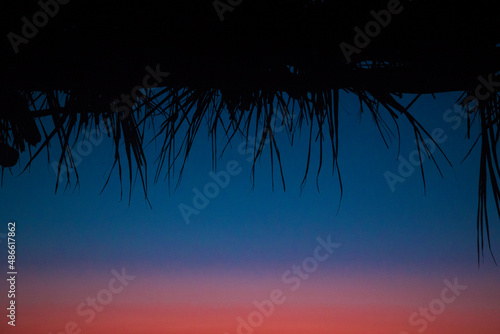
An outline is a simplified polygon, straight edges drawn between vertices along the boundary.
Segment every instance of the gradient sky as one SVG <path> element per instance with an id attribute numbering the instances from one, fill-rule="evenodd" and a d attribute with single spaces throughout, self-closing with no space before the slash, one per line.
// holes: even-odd
<path id="1" fill-rule="evenodd" d="M 217 171 L 222 170 L 228 161 L 235 160 L 242 169 L 240 174 L 231 177 L 230 184 L 186 225 L 179 211 L 178 204 L 192 205 L 193 188 L 201 189 L 210 181 L 211 161 L 210 143 L 204 128 L 199 134 L 179 188 L 170 192 L 166 182 L 148 185 L 151 210 L 137 184 L 129 206 L 126 194 L 121 202 L 118 176 L 114 174 L 108 187 L 99 195 L 112 163 L 111 142 L 103 141 L 79 166 L 81 186 L 74 191 L 54 193 L 56 177 L 43 154 L 36 160 L 30 172 L 16 177 L 20 170 L 14 167 L 12 176 L 6 172 L 0 194 L 0 233 L 6 233 L 8 221 L 17 221 L 17 325 L 15 329 L 6 324 L 5 315 L 0 327 L 1 333 L 64 333 L 65 326 L 73 321 L 83 333 L 171 333 L 175 334 L 274 333 L 395 333 L 500 333 L 500 270 L 487 255 L 481 269 L 477 269 L 476 222 L 479 150 L 475 149 L 467 160 L 461 163 L 472 142 L 464 141 L 466 125 L 453 129 L 453 123 L 443 121 L 443 115 L 455 102 L 457 94 L 438 94 L 436 100 L 426 95 L 410 109 L 428 130 L 441 128 L 448 139 L 441 144 L 453 165 L 452 169 L 436 151 L 436 157 L 445 177 L 441 178 L 431 161 L 424 161 L 428 193 L 424 196 L 422 180 L 418 169 L 392 192 L 383 176 L 385 171 L 398 172 L 397 139 L 387 150 L 369 114 L 359 115 L 355 97 L 343 94 L 341 103 L 339 164 L 345 193 L 338 212 L 340 190 L 336 175 L 331 175 L 331 154 L 326 154 L 318 192 L 315 185 L 318 151 L 314 146 L 311 169 L 304 191 L 299 192 L 307 155 L 307 131 L 290 148 L 284 133 L 278 134 L 287 188 L 283 193 L 278 171 L 275 167 L 275 191 L 271 190 L 271 171 L 268 148 L 257 168 L 254 190 L 250 177 L 251 165 L 237 150 L 240 138 L 219 162 Z M 319 237 L 326 238 L 341 245 L 297 286 L 283 281 L 283 274 L 315 253 Z M 450 303 L 431 321 L 418 314 L 410 324 L 409 318 L 421 308 L 439 305 L 443 289 L 455 279 L 466 288 Z M 239 317 L 248 323 L 257 310 L 255 303 L 270 299 L 275 290 L 281 291 L 284 302 L 273 306 L 272 314 L 263 317 L 262 325 L 238 330 Z M 81 304 L 100 295 L 113 297 L 94 317 L 80 315 L 78 309 Z M 401 156 L 407 159 L 415 147 L 410 127 L 401 119 Z M 109 293 L 110 280 L 123 270 L 133 277 L 118 293 Z M 498 220 L 492 211 L 494 249 L 499 257 Z M 149 147 L 150 181 L 154 175 L 154 147 Z M 6 255 L 5 239 L 0 239 L 2 252 Z M 4 291 L 8 290 L 5 280 L 0 287 Z M 8 305 L 4 295 L 1 306 Z"/>

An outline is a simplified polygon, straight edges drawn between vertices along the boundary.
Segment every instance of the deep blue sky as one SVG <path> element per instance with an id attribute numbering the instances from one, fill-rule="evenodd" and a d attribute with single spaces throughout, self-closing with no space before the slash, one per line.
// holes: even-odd
<path id="1" fill-rule="evenodd" d="M 369 114 L 365 113 L 359 120 L 359 106 L 353 96 L 343 95 L 340 122 L 339 162 L 344 188 L 342 203 L 337 214 L 340 192 L 336 175 L 331 175 L 331 154 L 326 154 L 318 193 L 315 183 L 318 154 L 315 145 L 310 172 L 304 192 L 300 195 L 300 183 L 304 173 L 307 154 L 307 130 L 291 149 L 283 133 L 278 135 L 284 166 L 287 190 L 283 192 L 277 167 L 275 170 L 275 192 L 271 190 L 269 152 L 265 149 L 263 158 L 257 167 L 255 187 L 253 191 L 250 176 L 251 165 L 235 149 L 242 140 L 236 137 L 232 150 L 227 151 L 217 166 L 221 169 L 228 160 L 236 160 L 243 169 L 242 173 L 231 178 L 230 184 L 197 216 L 192 216 L 190 225 L 185 224 L 178 210 L 179 203 L 191 204 L 194 187 L 201 189 L 210 179 L 208 174 L 211 170 L 210 145 L 205 129 L 201 130 L 188 162 L 180 187 L 169 195 L 166 182 L 148 185 L 151 210 L 143 198 L 141 186 L 136 184 L 130 206 L 126 194 L 121 202 L 116 173 L 103 193 L 99 195 L 112 162 L 111 142 L 105 141 L 79 166 L 81 185 L 78 190 L 54 193 L 55 176 L 43 154 L 36 160 L 30 172 L 17 177 L 6 175 L 0 195 L 0 221 L 17 220 L 19 225 L 19 261 L 27 266 L 48 268 L 80 263 L 82 267 L 104 264 L 110 261 L 117 263 L 137 261 L 166 269 L 177 267 L 252 267 L 256 270 L 299 258 L 313 246 L 317 235 L 333 234 L 335 240 L 343 244 L 341 261 L 350 266 L 429 271 L 445 266 L 475 269 L 477 265 L 476 240 L 476 220 L 479 148 L 464 163 L 460 163 L 470 147 L 472 141 L 463 141 L 466 131 L 465 123 L 455 131 L 443 119 L 442 114 L 453 105 L 457 94 L 440 94 L 436 101 L 429 96 L 423 97 L 410 109 L 428 130 L 441 127 L 449 138 L 442 146 L 455 168 L 450 168 L 439 153 L 435 154 L 445 176 L 442 180 L 430 160 L 424 163 L 427 180 L 427 193 L 425 197 L 419 169 L 391 193 L 383 175 L 385 171 L 397 172 L 397 139 L 387 150 Z M 401 133 L 401 156 L 406 158 L 415 147 L 413 134 L 405 119 L 399 122 Z M 152 182 L 155 167 L 153 154 L 149 155 L 150 177 Z M 493 236 L 500 231 L 495 225 Z M 124 191 L 129 186 L 124 179 Z"/>

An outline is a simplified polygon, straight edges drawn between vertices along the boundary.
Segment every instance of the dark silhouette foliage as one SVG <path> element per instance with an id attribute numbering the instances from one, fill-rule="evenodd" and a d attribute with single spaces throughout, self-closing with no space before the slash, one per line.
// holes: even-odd
<path id="1" fill-rule="evenodd" d="M 135 174 L 139 176 L 147 197 L 147 160 L 143 148 L 145 130 L 151 129 L 162 146 L 156 159 L 157 171 L 155 179 L 172 175 L 175 161 L 180 161 L 179 181 L 190 149 L 200 127 L 206 122 L 213 140 L 214 162 L 218 156 L 217 137 L 222 135 L 228 145 L 234 137 L 256 135 L 259 125 L 267 129 L 255 143 L 259 148 L 268 143 L 273 161 L 281 167 L 280 150 L 274 139 L 272 121 L 278 112 L 290 136 L 300 129 L 309 131 L 310 145 L 317 143 L 323 152 L 325 142 L 333 152 L 333 170 L 337 165 L 340 92 L 354 93 L 359 99 L 361 112 L 370 112 L 384 140 L 399 136 L 398 122 L 405 121 L 412 125 L 420 154 L 432 155 L 423 140 L 430 136 L 410 111 L 411 104 L 423 94 L 460 91 L 464 93 L 459 102 L 466 108 L 469 130 L 475 121 L 480 123 L 481 132 L 476 139 L 472 133 L 471 142 L 481 146 L 478 204 L 478 255 L 483 256 L 485 243 L 491 250 L 487 198 L 492 193 L 498 215 L 500 211 L 499 166 L 497 152 L 500 113 L 498 88 L 500 25 L 496 1 L 347 1 L 279 0 L 209 1 L 76 1 L 50 1 L 41 2 L 56 4 L 48 9 L 46 22 L 30 30 L 23 26 L 44 18 L 35 14 L 44 10 L 37 1 L 11 1 L 3 4 L 1 52 L 3 56 L 0 119 L 0 163 L 2 169 L 14 167 L 22 153 L 28 152 L 30 159 L 25 169 L 43 151 L 49 152 L 50 144 L 59 143 L 61 154 L 58 159 L 59 172 L 66 171 L 69 185 L 69 171 L 74 165 L 71 149 L 83 132 L 92 129 L 103 131 L 115 145 L 115 164 L 121 180 L 123 161 L 128 165 L 128 177 L 131 188 Z M 406 106 L 399 101 L 403 94 L 416 94 L 414 101 Z M 366 30 L 369 22 L 378 22 L 379 30 Z M 398 13 L 383 17 L 389 8 L 397 8 Z M 126 102 L 121 95 L 135 93 L 131 101 Z M 141 90 L 134 88 L 154 84 L 156 88 Z M 342 43 L 352 46 L 348 57 Z M 253 160 L 258 160 L 262 150 L 257 150 Z M 306 173 L 310 171 L 308 155 Z M 56 180 L 56 192 L 59 184 L 59 174 Z M 392 133 L 391 122 L 397 131 Z"/>

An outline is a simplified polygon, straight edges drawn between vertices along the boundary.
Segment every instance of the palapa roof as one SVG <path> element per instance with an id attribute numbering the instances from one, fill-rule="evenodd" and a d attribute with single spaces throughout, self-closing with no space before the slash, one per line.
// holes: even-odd
<path id="1" fill-rule="evenodd" d="M 212 136 L 226 134 L 229 142 L 236 134 L 247 136 L 262 126 L 269 130 L 263 135 L 272 138 L 271 116 L 278 114 L 286 120 L 290 115 L 290 106 L 296 105 L 300 115 L 286 127 L 290 135 L 299 128 L 317 126 L 319 138 L 329 143 L 336 163 L 338 143 L 337 135 L 340 91 L 356 93 L 362 107 L 373 115 L 379 128 L 385 128 L 387 121 L 408 121 L 415 130 L 412 134 L 420 141 L 429 135 L 413 116 L 409 107 L 398 102 L 402 94 L 432 94 L 442 92 L 463 92 L 468 106 L 469 121 L 480 122 L 482 131 L 478 146 L 482 144 L 478 221 L 478 249 L 481 254 L 484 246 L 483 234 L 489 238 L 485 191 L 492 191 L 496 202 L 500 199 L 498 183 L 499 170 L 497 155 L 499 103 L 498 88 L 500 25 L 496 1 L 452 1 L 408 0 L 404 1 L 256 0 L 124 1 L 43 0 L 39 1 L 9 1 L 2 5 L 1 79 L 0 138 L 0 167 L 9 169 L 17 163 L 19 154 L 29 154 L 30 162 L 52 142 L 60 144 L 59 166 L 67 170 L 72 166 L 71 149 L 81 132 L 105 122 L 108 134 L 115 145 L 115 164 L 121 171 L 122 155 L 129 166 L 129 181 L 136 170 L 140 172 L 145 191 L 147 184 L 146 156 L 143 151 L 145 125 L 154 126 L 164 144 L 159 154 L 159 167 L 155 179 L 163 173 L 170 175 L 174 161 L 180 159 L 184 162 L 198 130 L 207 119 Z M 122 95 L 133 91 L 139 97 L 131 110 L 124 113 Z M 139 91 L 145 82 L 159 86 L 151 90 Z M 281 161 L 276 143 L 271 140 L 279 165 Z M 428 148 L 421 144 L 422 155 Z"/>

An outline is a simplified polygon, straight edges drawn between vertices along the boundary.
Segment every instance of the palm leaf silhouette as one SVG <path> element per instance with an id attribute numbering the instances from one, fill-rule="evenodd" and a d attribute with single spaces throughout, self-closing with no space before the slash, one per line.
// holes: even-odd
<path id="1" fill-rule="evenodd" d="M 281 119 L 292 144 L 296 132 L 308 130 L 309 150 L 301 191 L 309 173 L 312 144 L 320 147 L 318 175 L 323 167 L 324 144 L 333 152 L 332 171 L 338 173 L 341 193 L 342 183 L 337 162 L 339 146 L 339 105 L 342 93 L 355 94 L 359 99 L 360 113 L 369 112 L 386 145 L 400 136 L 398 123 L 406 120 L 412 126 L 420 158 L 424 155 L 430 157 L 441 172 L 424 139 L 434 140 L 412 114 L 410 107 L 423 94 L 458 91 L 464 93 L 460 102 L 469 107 L 470 97 L 477 95 L 478 77 L 498 80 L 500 29 L 493 1 L 433 1 L 423 0 L 402 3 L 398 14 L 393 14 L 390 21 L 347 61 L 339 45 L 343 42 L 355 45 L 356 26 L 363 30 L 368 22 L 376 21 L 374 14 L 388 9 L 388 1 L 265 1 L 261 0 L 245 1 L 223 14 L 222 22 L 211 1 L 168 2 L 144 1 L 119 2 L 114 0 L 105 3 L 73 0 L 70 4 L 60 6 L 58 14 L 26 43 L 19 44 L 17 53 L 13 52 L 11 43 L 4 41 L 1 53 L 7 56 L 2 65 L 3 72 L 2 101 L 17 101 L 4 103 L 0 111 L 0 164 L 3 171 L 16 163 L 18 156 L 27 150 L 30 158 L 24 170 L 44 151 L 50 161 L 50 146 L 56 142 L 60 148 L 56 192 L 59 187 L 61 173 L 65 173 L 66 187 L 79 181 L 77 172 L 69 173 L 76 166 L 71 149 L 83 135 L 94 129 L 109 138 L 114 146 L 114 163 L 120 179 L 124 178 L 124 163 L 128 170 L 129 198 L 136 179 L 140 180 L 146 199 L 148 181 L 145 133 L 150 130 L 161 147 L 155 161 L 157 167 L 153 181 L 176 176 L 178 186 L 194 141 L 205 122 L 212 140 L 213 164 L 236 137 L 252 138 L 254 148 L 252 175 L 265 146 L 270 147 L 272 176 L 276 161 L 285 187 L 280 151 L 273 133 L 273 119 Z M 475 143 L 481 143 L 480 173 L 477 224 L 479 257 L 484 256 L 485 241 L 491 251 L 487 195 L 491 191 L 500 217 L 500 194 L 497 149 L 499 134 L 499 92 L 494 90 L 486 100 L 477 100 L 474 108 L 467 108 L 468 129 L 476 118 L 482 130 Z M 156 66 L 171 74 L 155 88 L 134 91 L 140 95 L 127 115 L 117 111 L 116 100 L 142 83 L 146 75 L 145 66 Z M 21 33 L 21 18 L 41 9 L 33 2 L 11 2 L 5 5 L 6 17 L 3 24 L 6 36 L 9 32 Z M 406 108 L 396 98 L 409 93 L 417 96 Z M 422 181 L 426 187 L 424 170 L 421 166 Z M 217 145 L 221 135 L 224 139 L 222 146 Z"/>

